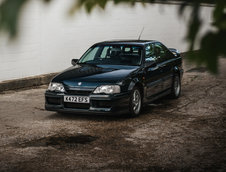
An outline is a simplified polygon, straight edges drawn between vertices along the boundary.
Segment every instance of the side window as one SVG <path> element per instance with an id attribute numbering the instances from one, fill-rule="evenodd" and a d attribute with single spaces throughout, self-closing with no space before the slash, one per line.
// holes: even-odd
<path id="1" fill-rule="evenodd" d="M 161 62 L 165 61 L 167 58 L 167 49 L 160 43 L 155 43 L 154 51 L 155 53 L 156 59 L 158 63 Z"/>
<path id="2" fill-rule="evenodd" d="M 110 51 L 110 47 L 109 46 L 105 46 L 102 51 L 100 57 L 101 58 L 106 58 L 108 50 L 109 51 Z"/>
<path id="3" fill-rule="evenodd" d="M 154 47 L 154 45 L 152 44 L 148 44 L 145 48 L 145 61 L 150 61 L 155 60 Z"/>

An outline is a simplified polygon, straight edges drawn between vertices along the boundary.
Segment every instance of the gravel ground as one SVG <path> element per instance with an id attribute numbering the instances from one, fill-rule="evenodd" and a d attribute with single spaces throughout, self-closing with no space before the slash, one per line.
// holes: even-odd
<path id="1" fill-rule="evenodd" d="M 216 76 L 209 74 L 203 66 L 197 68 L 186 63 L 181 97 L 175 101 L 168 98 L 164 98 L 155 102 L 144 108 L 143 113 L 138 117 L 134 118 L 130 118 L 125 115 L 121 116 L 77 115 L 70 114 L 64 115 L 53 112 L 44 111 L 44 92 L 47 86 L 26 90 L 7 92 L 0 95 L 0 171 L 102 171 L 216 171 L 226 171 L 226 59 L 221 59 L 220 66 L 220 74 Z"/>

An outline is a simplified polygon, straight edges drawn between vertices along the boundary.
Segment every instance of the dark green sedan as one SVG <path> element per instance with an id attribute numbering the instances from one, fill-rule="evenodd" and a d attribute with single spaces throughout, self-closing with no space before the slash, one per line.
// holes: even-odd
<path id="1" fill-rule="evenodd" d="M 182 59 L 179 52 L 176 49 L 168 48 L 158 41 L 144 40 L 124 40 L 122 41 L 109 41 L 97 43 L 87 50 L 79 60 L 75 59 L 72 59 L 72 66 L 56 76 L 51 82 L 48 89 L 45 94 L 45 106 L 46 110 L 63 112 L 82 113 L 102 113 L 106 114 L 123 113 L 128 113 L 132 116 L 136 116 L 139 115 L 144 105 L 164 96 L 169 95 L 174 98 L 178 98 L 180 96 L 181 88 L 181 81 L 183 73 L 182 64 Z"/>

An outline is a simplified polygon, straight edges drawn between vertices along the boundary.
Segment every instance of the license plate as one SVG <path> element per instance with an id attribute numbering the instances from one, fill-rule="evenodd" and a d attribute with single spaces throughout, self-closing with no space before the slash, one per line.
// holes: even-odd
<path id="1" fill-rule="evenodd" d="M 89 97 L 85 96 L 64 96 L 64 102 L 77 103 L 90 103 L 90 101 Z"/>

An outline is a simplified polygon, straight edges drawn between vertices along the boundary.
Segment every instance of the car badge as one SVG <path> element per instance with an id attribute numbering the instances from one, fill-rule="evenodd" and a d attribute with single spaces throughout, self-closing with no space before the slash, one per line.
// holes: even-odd
<path id="1" fill-rule="evenodd" d="M 82 84 L 82 82 L 78 82 L 78 85 L 81 86 Z"/>

